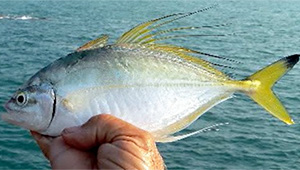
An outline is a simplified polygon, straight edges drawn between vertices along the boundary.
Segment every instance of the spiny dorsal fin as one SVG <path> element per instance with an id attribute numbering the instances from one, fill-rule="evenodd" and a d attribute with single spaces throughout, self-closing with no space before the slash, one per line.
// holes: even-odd
<path id="1" fill-rule="evenodd" d="M 106 45 L 107 42 L 109 37 L 107 36 L 109 35 L 102 35 L 102 36 L 87 43 L 83 45 L 76 50 L 77 52 L 82 51 L 89 50 L 93 49 L 100 48 Z"/>

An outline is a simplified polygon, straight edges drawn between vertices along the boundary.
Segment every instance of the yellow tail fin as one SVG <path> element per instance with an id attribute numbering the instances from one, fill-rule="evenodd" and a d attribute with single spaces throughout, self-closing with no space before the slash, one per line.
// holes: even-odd
<path id="1" fill-rule="evenodd" d="M 264 108 L 274 116 L 286 123 L 289 124 L 294 124 L 293 120 L 292 120 L 284 107 L 276 96 L 272 91 L 272 86 L 287 72 L 299 61 L 299 57 L 300 55 L 296 54 L 282 59 L 258 71 L 246 79 L 251 81 L 253 85 L 253 89 L 252 89 L 246 93 L 256 102 Z"/>

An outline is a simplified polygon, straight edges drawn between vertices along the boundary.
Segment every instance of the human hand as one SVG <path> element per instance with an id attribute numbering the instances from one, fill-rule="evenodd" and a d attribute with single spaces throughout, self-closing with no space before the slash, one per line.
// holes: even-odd
<path id="1" fill-rule="evenodd" d="M 41 135 L 35 132 L 30 132 L 40 147 L 45 156 L 50 162 L 52 168 L 55 169 L 164 169 L 164 165 L 163 160 L 156 147 L 153 137 L 149 133 L 110 115 L 101 114 L 91 118 L 87 123 L 79 127 L 68 128 L 63 131 L 61 136 L 54 138 Z"/>

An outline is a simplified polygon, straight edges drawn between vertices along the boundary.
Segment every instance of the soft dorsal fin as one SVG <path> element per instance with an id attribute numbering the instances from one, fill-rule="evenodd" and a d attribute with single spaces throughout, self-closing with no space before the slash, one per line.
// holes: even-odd
<path id="1" fill-rule="evenodd" d="M 197 13 L 205 11 L 214 7 L 216 6 L 212 6 L 210 7 L 201 9 L 193 12 L 185 13 L 181 13 L 173 14 L 165 16 L 140 24 L 126 32 L 116 41 L 116 44 L 129 43 L 140 43 L 143 41 L 142 40 L 150 38 L 156 35 L 155 32 L 153 35 L 149 32 L 154 31 L 158 28 L 162 26 L 177 20 L 190 16 Z M 185 27 L 183 28 L 174 29 L 163 31 L 166 33 L 186 29 L 194 29 L 197 27 Z M 157 35 L 159 35 L 163 34 L 163 32 L 161 32 Z M 170 17 L 170 20 L 164 21 L 165 19 L 169 19 Z M 161 23 L 157 23 L 160 22 L 161 20 Z M 203 28 L 205 27 L 200 27 Z"/>
<path id="2" fill-rule="evenodd" d="M 109 37 L 107 36 L 109 35 L 105 35 L 105 34 L 103 35 L 98 38 L 88 42 L 88 43 L 85 44 L 80 47 L 76 50 L 77 52 L 82 51 L 89 50 L 93 49 L 100 48 L 106 45 Z"/>
<path id="3" fill-rule="evenodd" d="M 217 64 L 215 64 L 210 62 L 202 59 L 198 57 L 192 56 L 195 55 L 204 55 L 208 56 L 222 59 L 232 61 L 229 59 L 218 56 L 212 55 L 189 49 L 182 47 L 170 45 L 162 44 L 146 44 L 144 46 L 154 50 L 157 50 L 175 54 L 179 56 L 183 59 L 191 62 L 196 64 L 200 66 L 209 73 L 216 75 L 218 76 L 215 78 L 219 78 L 223 80 L 228 80 L 229 78 L 227 75 L 220 71 L 214 68 L 213 66 Z"/>
<path id="4" fill-rule="evenodd" d="M 141 45 L 148 48 L 155 50 L 176 54 L 177 55 L 184 59 L 202 66 L 206 70 L 213 74 L 215 74 L 219 77 L 226 80 L 230 77 L 213 67 L 215 66 L 223 68 L 232 68 L 229 66 L 223 65 L 210 62 L 203 59 L 199 56 L 207 56 L 216 58 L 231 62 L 238 63 L 237 61 L 223 57 L 214 55 L 174 45 L 166 44 L 157 42 L 170 39 L 175 39 L 185 37 L 192 37 L 215 36 L 226 36 L 226 34 L 212 34 L 214 35 L 206 34 L 180 34 L 180 31 L 191 30 L 212 29 L 226 26 L 231 23 L 219 24 L 220 25 L 201 26 L 196 26 L 198 27 L 190 26 L 183 27 L 167 28 L 163 29 L 162 26 L 166 25 L 175 21 L 210 9 L 215 7 L 215 5 L 210 7 L 201 9 L 193 12 L 172 14 L 148 21 L 138 25 L 123 34 L 114 44 L 130 44 Z M 178 34 L 171 34 L 176 33 Z"/>

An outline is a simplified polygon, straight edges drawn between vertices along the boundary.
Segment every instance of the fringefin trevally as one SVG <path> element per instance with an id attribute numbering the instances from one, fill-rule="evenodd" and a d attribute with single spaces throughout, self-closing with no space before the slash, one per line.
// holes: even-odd
<path id="1" fill-rule="evenodd" d="M 180 136 L 173 136 L 173 134 L 185 128 L 214 106 L 232 97 L 235 92 L 243 92 L 264 108 L 275 117 L 288 124 L 294 123 L 283 106 L 271 89 L 274 84 L 278 80 L 298 62 L 299 58 L 298 54 L 285 57 L 242 80 L 235 80 L 217 68 L 215 63 L 205 60 L 201 56 L 213 57 L 225 62 L 238 63 L 234 60 L 181 46 L 165 43 L 163 41 L 184 37 L 223 36 L 219 34 L 212 35 L 200 34 L 179 34 L 182 30 L 187 31 L 216 28 L 227 24 L 194 27 L 188 26 L 163 29 L 166 25 L 183 18 L 210 9 L 206 8 L 194 12 L 173 14 L 145 22 L 127 31 L 113 44 L 107 44 L 108 36 L 103 36 L 85 44 L 72 53 L 55 61 L 39 71 L 28 80 L 13 96 L 6 104 L 5 108 L 10 113 L 2 115 L 3 119 L 11 123 L 46 135 L 59 136 L 64 128 L 81 125 L 93 116 L 102 113 L 109 113 L 153 134 L 157 141 L 169 142 L 181 139 L 201 132 L 201 130 Z"/>

